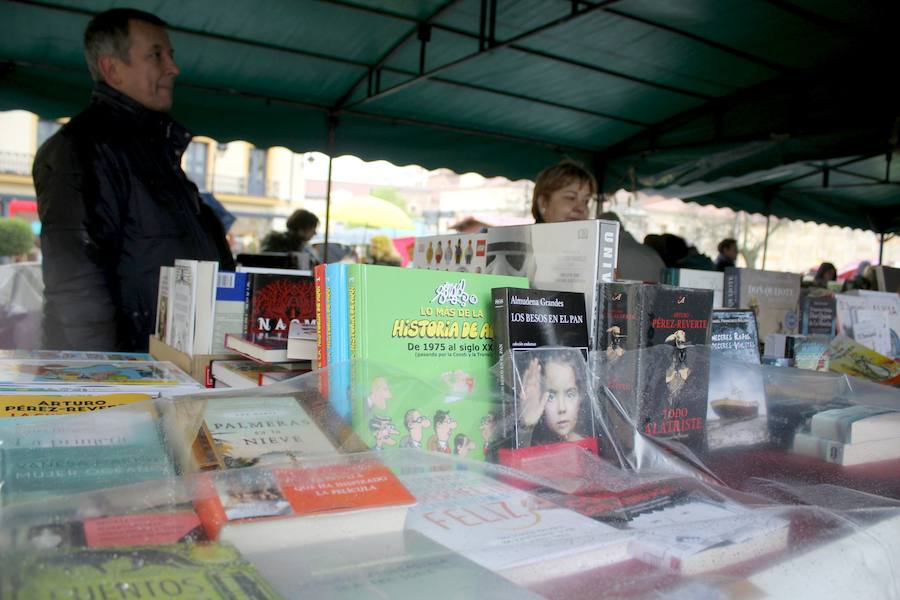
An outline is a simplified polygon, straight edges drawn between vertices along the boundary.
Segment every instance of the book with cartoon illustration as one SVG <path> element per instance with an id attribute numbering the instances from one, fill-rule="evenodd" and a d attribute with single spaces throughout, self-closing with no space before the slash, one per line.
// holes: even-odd
<path id="1" fill-rule="evenodd" d="M 484 448 L 490 443 L 497 404 L 494 379 L 492 375 L 494 334 L 491 313 L 491 289 L 495 287 L 527 287 L 525 278 L 350 264 L 348 271 L 349 324 L 353 390 L 353 427 L 374 450 L 396 447 L 420 448 L 479 459 L 485 457 Z"/>
<path id="2" fill-rule="evenodd" d="M 146 597 L 166 597 L 203 598 L 209 600 L 232 600 L 236 598 L 252 598 L 256 600 L 277 600 L 281 598 L 263 577 L 231 546 L 213 543 L 151 545 L 118 548 L 70 548 L 52 551 L 17 553 L 9 558 L 0 574 L 0 597 L 12 600 L 30 598 L 111 598 L 113 593 L 120 598 L 132 594 L 129 590 Z"/>
<path id="3" fill-rule="evenodd" d="M 153 361 L 42 360 L 38 359 L 0 359 L 0 382 L 11 384 L 45 387 L 49 385 L 102 387 L 111 386 L 185 386 L 196 387 L 196 382 L 172 363 Z"/>
<path id="4" fill-rule="evenodd" d="M 457 272 L 483 273 L 486 263 L 486 248 L 488 235 L 484 233 L 470 233 L 465 234 L 426 236 L 416 237 L 412 260 L 414 268 Z"/>

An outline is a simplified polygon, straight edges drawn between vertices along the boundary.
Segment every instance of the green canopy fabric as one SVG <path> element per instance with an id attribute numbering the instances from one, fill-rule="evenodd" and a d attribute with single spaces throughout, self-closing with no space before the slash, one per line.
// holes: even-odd
<path id="1" fill-rule="evenodd" d="M 27 109 L 47 117 L 72 116 L 86 104 L 91 85 L 81 52 L 81 35 L 91 15 L 116 6 L 136 5 L 167 20 L 180 69 L 173 114 L 195 132 L 223 141 L 245 139 L 261 147 L 280 145 L 299 151 L 319 151 L 508 177 L 529 178 L 564 155 L 579 159 L 594 168 L 607 191 L 620 187 L 660 187 L 657 178 L 686 168 L 705 181 L 801 161 L 883 153 L 889 145 L 900 102 L 889 81 L 896 14 L 895 3 L 840 0 L 590 0 L 177 0 L 130 3 L 117 0 L 7 0 L 0 5 L 0 109 Z M 717 169 L 695 170 L 698 161 L 721 152 L 744 153 L 744 160 L 722 162 Z M 805 218 L 827 222 L 833 214 L 809 204 Z"/>

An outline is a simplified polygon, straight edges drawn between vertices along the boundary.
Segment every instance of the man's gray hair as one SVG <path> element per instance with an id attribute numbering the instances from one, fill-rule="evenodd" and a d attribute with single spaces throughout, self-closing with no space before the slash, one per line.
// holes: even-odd
<path id="1" fill-rule="evenodd" d="M 84 34 L 84 51 L 86 60 L 92 79 L 96 82 L 104 81 L 99 66 L 99 58 L 105 55 L 114 56 L 127 63 L 130 46 L 129 21 L 133 19 L 165 28 L 166 23 L 161 19 L 150 13 L 135 9 L 127 8 L 119 8 L 106 11 L 95 16 L 88 25 Z"/>

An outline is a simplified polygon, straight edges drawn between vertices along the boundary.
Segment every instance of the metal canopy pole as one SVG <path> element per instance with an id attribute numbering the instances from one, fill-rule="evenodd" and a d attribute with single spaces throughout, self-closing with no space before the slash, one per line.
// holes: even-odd
<path id="1" fill-rule="evenodd" d="M 879 252 L 879 257 L 878 264 L 881 265 L 883 264 L 883 252 L 885 240 L 885 233 L 881 231 L 880 235 Z"/>
<path id="2" fill-rule="evenodd" d="M 323 262 L 328 263 L 330 216 L 333 159 L 335 152 L 335 131 L 337 124 L 337 118 L 332 115 L 327 116 L 328 138 L 327 144 L 328 156 L 328 169 L 326 189 L 326 205 L 325 228 L 324 243 Z"/>
<path id="3" fill-rule="evenodd" d="M 766 225 L 764 243 L 763 250 L 762 265 L 762 269 L 765 270 L 767 255 L 767 248 L 769 239 L 770 221 L 770 214 L 766 214 Z"/>

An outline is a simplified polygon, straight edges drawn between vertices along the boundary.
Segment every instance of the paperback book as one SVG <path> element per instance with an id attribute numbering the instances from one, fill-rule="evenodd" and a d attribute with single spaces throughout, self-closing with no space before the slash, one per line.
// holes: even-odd
<path id="1" fill-rule="evenodd" d="M 271 363 L 262 363 L 251 360 L 235 360 L 231 361 L 213 361 L 210 366 L 210 371 L 213 378 L 232 388 L 253 388 L 267 384 L 265 377 L 268 374 L 290 372 L 295 376 L 309 371 L 311 366 L 309 362 Z"/>
<path id="2" fill-rule="evenodd" d="M 0 493 L 0 500 L 5 504 L 108 488 L 153 479 L 164 479 L 174 475 L 174 469 L 160 431 L 154 407 L 150 405 L 135 406 L 64 417 L 22 417 L 0 420 L 0 479 L 3 483 Z"/>
<path id="3" fill-rule="evenodd" d="M 10 557 L 0 575 L 0 596 L 13 600 L 40 598 L 110 598 L 132 590 L 148 597 L 188 597 L 212 600 L 233 600 L 237 598 L 252 598 L 256 600 L 276 600 L 281 598 L 259 574 L 233 547 L 211 543 L 198 544 L 177 544 L 115 548 L 75 548 L 52 551 L 21 553 Z"/>
<path id="4" fill-rule="evenodd" d="M 151 400 L 156 395 L 143 393 L 110 393 L 106 394 L 77 395 L 49 394 L 20 394 L 0 395 L 0 418 L 9 417 L 36 416 L 52 416 L 92 412 L 118 406 Z"/>
<path id="5" fill-rule="evenodd" d="M 503 434 L 513 449 L 595 437 L 594 420 L 588 389 L 586 361 L 589 345 L 584 297 L 581 293 L 505 288 L 494 288 L 492 292 L 495 333 L 495 349 L 503 410 L 503 423 L 512 426 Z"/>
<path id="6" fill-rule="evenodd" d="M 799 332 L 799 318 L 798 307 L 801 285 L 801 275 L 732 267 L 725 270 L 725 289 L 724 304 L 726 308 L 743 308 L 753 310 L 756 315 L 760 338 L 765 339 L 767 335 L 774 333 L 794 334 Z"/>
<path id="7" fill-rule="evenodd" d="M 750 446 L 766 443 L 769 439 L 765 387 L 760 366 L 759 342 L 754 311 L 737 309 L 719 309 L 712 312 L 710 359 L 709 400 L 707 412 L 707 446 L 711 450 L 740 446 Z"/>
<path id="8" fill-rule="evenodd" d="M 39 387 L 58 386 L 88 386 L 93 387 L 126 386 L 185 386 L 196 387 L 196 383 L 186 374 L 169 362 L 143 361 L 109 361 L 67 360 L 61 361 L 30 359 L 0 359 L 0 381 L 5 383 Z"/>
<path id="9" fill-rule="evenodd" d="M 245 325 L 244 316 L 244 306 L 247 283 L 247 273 L 218 272 L 215 292 L 215 304 L 211 354 L 223 354 L 228 352 L 225 346 L 225 334 L 242 334 Z"/>
<path id="10" fill-rule="evenodd" d="M 713 309 L 723 308 L 724 296 L 724 272 L 682 268 L 665 268 L 661 283 L 681 287 L 713 290 Z"/>
<path id="11" fill-rule="evenodd" d="M 274 547 L 290 548 L 362 536 L 402 531 L 409 507 L 415 504 L 416 499 L 388 468 L 379 462 L 368 458 L 345 458 L 335 461 L 256 468 L 205 475 L 199 479 L 194 504 L 208 538 L 233 543 L 243 553 L 261 552 Z"/>
<path id="12" fill-rule="evenodd" d="M 495 287 L 524 287 L 527 281 L 518 277 L 456 273 L 378 266 L 351 265 L 348 269 L 348 284 L 350 351 L 354 361 L 350 380 L 353 384 L 353 427 L 373 449 L 380 450 L 391 446 L 424 448 L 433 451 L 483 459 L 482 421 L 498 409 L 492 373 L 494 332 L 491 320 L 491 289 Z M 410 385 L 399 380 L 395 366 L 414 368 L 416 377 L 430 386 Z"/>

